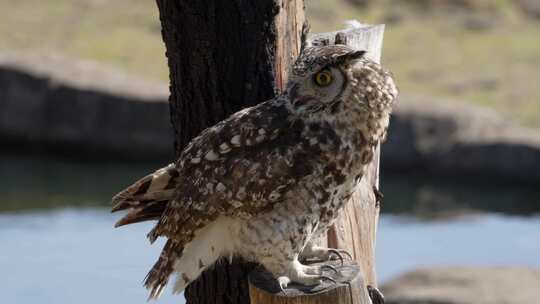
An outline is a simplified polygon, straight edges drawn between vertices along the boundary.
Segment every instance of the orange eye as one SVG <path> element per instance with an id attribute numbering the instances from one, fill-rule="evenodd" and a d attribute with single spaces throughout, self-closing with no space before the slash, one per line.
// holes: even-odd
<path id="1" fill-rule="evenodd" d="M 326 69 L 319 72 L 314 75 L 314 81 L 316 85 L 323 87 L 330 85 L 332 83 L 333 79 L 332 73 L 328 70 Z"/>

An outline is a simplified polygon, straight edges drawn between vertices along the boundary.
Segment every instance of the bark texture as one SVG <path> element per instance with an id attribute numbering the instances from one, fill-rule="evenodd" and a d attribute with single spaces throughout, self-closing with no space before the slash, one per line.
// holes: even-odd
<path id="1" fill-rule="evenodd" d="M 158 6 L 170 72 L 170 100 L 171 119 L 175 133 L 175 150 L 178 155 L 191 139 L 203 130 L 241 109 L 272 98 L 283 88 L 287 77 L 287 69 L 298 55 L 304 16 L 303 0 L 226 0 L 178 1 L 156 0 Z M 200 279 L 190 285 L 185 293 L 188 304 L 219 303 L 249 303 L 247 275 L 253 266 L 235 260 L 230 266 L 227 262 L 220 263 L 213 269 L 203 274 Z"/>

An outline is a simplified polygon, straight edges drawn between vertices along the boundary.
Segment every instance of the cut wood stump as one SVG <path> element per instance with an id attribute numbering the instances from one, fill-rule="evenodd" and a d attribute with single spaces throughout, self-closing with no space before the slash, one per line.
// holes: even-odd
<path id="1" fill-rule="evenodd" d="M 325 270 L 323 274 L 334 279 L 336 283 L 329 281 L 325 281 L 321 284 L 313 286 L 305 286 L 297 284 L 291 284 L 282 292 L 276 279 L 269 273 L 262 268 L 257 268 L 249 275 L 249 289 L 251 304 L 326 304 L 330 303 L 337 304 L 370 304 L 369 297 L 365 288 L 360 287 L 365 285 L 360 269 L 356 263 L 352 261 L 346 261 L 342 266 L 339 261 L 332 264 L 338 271 L 337 275 L 331 270 Z M 362 296 L 357 296 L 363 293 L 366 293 Z"/>

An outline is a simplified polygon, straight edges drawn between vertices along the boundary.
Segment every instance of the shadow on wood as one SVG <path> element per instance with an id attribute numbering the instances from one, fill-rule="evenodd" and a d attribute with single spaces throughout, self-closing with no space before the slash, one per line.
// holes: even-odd
<path id="1" fill-rule="evenodd" d="M 305 286 L 297 284 L 291 284 L 282 292 L 276 279 L 269 273 L 262 268 L 256 268 L 249 276 L 249 289 L 251 304 L 320 304 L 324 303 L 347 304 L 366 304 L 370 303 L 368 295 L 358 296 L 366 292 L 366 288 L 361 288 L 365 283 L 359 267 L 354 261 L 345 261 L 343 266 L 338 261 L 331 264 L 338 270 L 337 274 L 331 270 L 324 270 L 324 275 L 333 278 L 336 282 L 327 281 L 315 286 Z"/>

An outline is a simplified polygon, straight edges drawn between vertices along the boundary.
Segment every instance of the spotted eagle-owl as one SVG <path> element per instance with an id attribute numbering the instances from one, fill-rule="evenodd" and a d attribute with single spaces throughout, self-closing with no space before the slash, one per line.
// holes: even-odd
<path id="1" fill-rule="evenodd" d="M 276 98 L 242 110 L 204 131 L 185 148 L 177 161 L 143 178 L 113 198 L 113 211 L 130 210 L 116 226 L 149 220 L 159 221 L 148 236 L 152 243 L 159 237 L 168 238 L 159 259 L 147 275 L 145 285 L 150 291 L 150 297 L 158 298 L 171 275 L 177 274 L 174 292 L 180 292 L 222 256 L 236 255 L 263 265 L 284 288 L 290 281 L 307 285 L 318 284 L 323 277 L 320 266 L 310 266 L 300 263 L 304 258 L 329 259 L 335 250 L 315 246 L 309 241 L 329 227 L 338 215 L 372 160 L 376 146 L 386 137 L 392 105 L 398 94 L 391 75 L 374 62 L 366 58 L 362 52 L 343 45 L 307 47 L 293 66 L 286 90 Z"/>

